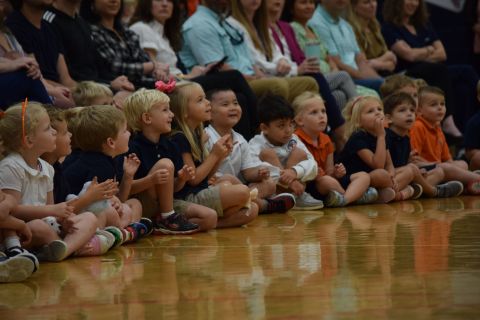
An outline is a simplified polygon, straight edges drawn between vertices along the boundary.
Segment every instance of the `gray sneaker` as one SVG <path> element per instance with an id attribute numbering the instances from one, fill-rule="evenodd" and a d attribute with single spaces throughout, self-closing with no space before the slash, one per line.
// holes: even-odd
<path id="1" fill-rule="evenodd" d="M 459 196 L 463 192 L 464 188 L 462 183 L 459 181 L 449 181 L 449 182 L 442 184 L 436 186 L 437 192 L 436 198 L 446 198 Z"/>
<path id="2" fill-rule="evenodd" d="M 379 195 L 377 189 L 373 187 L 369 187 L 361 197 L 357 200 L 356 200 L 354 204 L 369 204 L 375 202 L 378 198 Z"/>
<path id="3" fill-rule="evenodd" d="M 304 193 L 296 198 L 296 204 L 293 208 L 292 210 L 315 210 L 322 209 L 324 205 L 323 206 L 323 202 L 312 197 L 309 193 L 305 192 Z"/>
<path id="4" fill-rule="evenodd" d="M 325 200 L 325 206 L 330 207 L 343 207 L 346 205 L 346 201 L 344 195 L 334 190 L 330 190 Z"/>

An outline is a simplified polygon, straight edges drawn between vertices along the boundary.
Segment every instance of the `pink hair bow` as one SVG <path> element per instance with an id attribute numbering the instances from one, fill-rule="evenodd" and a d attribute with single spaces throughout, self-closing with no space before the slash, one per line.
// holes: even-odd
<path id="1" fill-rule="evenodd" d="M 155 88 L 160 91 L 167 94 L 171 93 L 175 89 L 176 83 L 176 82 L 172 77 L 166 84 L 165 82 L 158 80 L 160 81 L 155 82 Z"/>

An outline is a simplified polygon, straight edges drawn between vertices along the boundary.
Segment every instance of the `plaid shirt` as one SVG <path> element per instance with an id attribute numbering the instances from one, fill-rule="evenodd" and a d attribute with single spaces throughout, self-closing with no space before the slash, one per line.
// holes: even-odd
<path id="1" fill-rule="evenodd" d="M 97 53 L 97 63 L 99 68 L 100 76 L 105 79 L 112 80 L 120 75 L 124 75 L 137 86 L 151 86 L 155 81 L 153 77 L 143 74 L 143 63 L 150 61 L 149 57 L 145 51 L 140 47 L 139 38 L 133 31 L 125 28 L 117 31 L 121 38 L 114 32 L 99 25 L 91 25 L 92 35 L 92 39 L 95 45 Z"/>

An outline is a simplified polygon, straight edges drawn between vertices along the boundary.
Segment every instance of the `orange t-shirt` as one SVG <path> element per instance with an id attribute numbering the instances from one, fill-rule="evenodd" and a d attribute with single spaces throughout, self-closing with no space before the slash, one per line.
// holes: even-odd
<path id="1" fill-rule="evenodd" d="M 412 150 L 416 150 L 420 156 L 429 161 L 438 163 L 447 161 L 452 159 L 444 134 L 439 126 L 433 126 L 422 117 L 418 116 L 410 131 L 410 139 Z"/>
<path id="2" fill-rule="evenodd" d="M 334 146 L 329 136 L 321 132 L 318 137 L 317 145 L 315 146 L 312 139 L 300 128 L 297 128 L 295 133 L 306 146 L 307 148 L 313 156 L 316 161 L 319 168 L 319 175 L 325 175 L 326 162 L 328 155 L 334 152 Z"/>

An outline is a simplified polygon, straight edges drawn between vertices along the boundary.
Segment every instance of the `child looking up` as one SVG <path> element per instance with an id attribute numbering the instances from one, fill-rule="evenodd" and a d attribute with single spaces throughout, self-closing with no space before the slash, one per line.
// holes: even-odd
<path id="1" fill-rule="evenodd" d="M 243 136 L 232 129 L 239 121 L 242 115 L 242 110 L 237 100 L 235 93 L 230 89 L 218 89 L 207 93 L 208 99 L 211 103 L 212 112 L 210 124 L 205 130 L 208 136 L 207 149 L 211 150 L 216 142 L 222 137 L 230 134 L 233 145 L 231 153 L 222 161 L 217 170 L 217 174 L 224 175 L 231 175 L 243 182 L 247 182 L 251 189 L 257 188 L 258 192 L 257 198 L 255 201 L 259 207 L 259 211 L 264 214 L 276 212 L 282 213 L 286 212 L 294 206 L 295 202 L 295 198 L 290 193 L 285 193 L 274 196 L 276 189 L 276 184 L 270 177 L 270 172 L 266 166 L 252 156 L 248 143 Z"/>
<path id="2" fill-rule="evenodd" d="M 317 193 L 326 198 L 325 205 L 331 207 L 337 207 L 344 206 L 361 198 L 365 193 L 365 197 L 359 203 L 363 203 L 375 201 L 378 195 L 374 188 L 369 188 L 370 182 L 370 178 L 368 174 L 364 172 L 357 172 L 346 178 L 345 168 L 342 163 L 334 164 L 333 154 L 334 150 L 333 144 L 328 135 L 322 132 L 326 129 L 328 120 L 324 103 L 322 98 L 317 94 L 306 92 L 297 97 L 293 102 L 293 107 L 295 111 L 295 121 L 297 125 L 295 133 L 306 146 L 316 160 L 318 167 L 318 174 L 315 180 L 313 194 Z"/>
<path id="3" fill-rule="evenodd" d="M 212 229 L 216 227 L 216 212 L 212 209 L 196 204 L 180 200 L 173 199 L 175 178 L 178 184 L 184 183 L 193 178 L 194 169 L 185 165 L 176 164 L 181 169 L 176 171 L 172 160 L 181 163 L 177 157 L 171 155 L 171 151 L 176 148 L 166 136 L 171 132 L 171 126 L 174 116 L 169 107 L 169 99 L 167 95 L 157 90 L 140 89 L 125 100 L 124 110 L 129 126 L 135 132 L 129 144 L 129 152 L 137 155 L 141 161 L 132 183 L 131 194 L 136 194 L 142 203 L 143 215 L 154 219 L 155 231 L 166 234 L 185 234 Z"/>
<path id="4" fill-rule="evenodd" d="M 309 193 L 305 192 L 305 186 L 308 181 L 314 180 L 317 175 L 318 167 L 316 161 L 301 140 L 294 133 L 294 113 L 292 108 L 288 102 L 280 96 L 270 95 L 266 95 L 259 102 L 258 106 L 261 134 L 257 135 L 248 142 L 253 155 L 258 159 L 267 162 L 273 166 L 272 173 L 277 180 L 277 189 L 282 190 L 282 189 L 292 193 L 296 196 L 296 204 L 294 209 L 299 210 L 315 210 L 323 208 L 323 202 L 312 197 Z"/>
<path id="5" fill-rule="evenodd" d="M 214 209 L 218 214 L 217 228 L 241 226 L 250 222 L 258 215 L 258 207 L 255 203 L 251 203 L 250 190 L 244 185 L 229 185 L 222 183 L 208 187 L 208 181 L 215 173 L 219 165 L 230 153 L 232 149 L 231 137 L 227 135 L 220 138 L 214 145 L 210 153 L 207 152 L 205 144 L 206 138 L 203 127 L 203 122 L 211 120 L 211 107 L 200 84 L 189 82 L 183 82 L 178 84 L 170 95 L 170 105 L 175 116 L 174 121 L 176 128 L 171 138 L 173 143 L 178 149 L 179 154 L 183 163 L 175 170 L 181 170 L 185 164 L 195 170 L 190 174 L 193 178 L 188 180 L 176 181 L 175 190 L 179 190 L 174 196 Z"/>
<path id="6" fill-rule="evenodd" d="M 384 101 L 384 110 L 390 127 L 386 129 L 386 141 L 396 172 L 396 179 L 412 180 L 420 186 L 423 193 L 431 197 L 448 197 L 457 196 L 463 192 L 463 184 L 454 180 L 441 185 L 437 185 L 444 177 L 443 169 L 439 167 L 434 168 L 428 171 L 423 175 L 418 167 L 409 161 L 411 154 L 410 140 L 408 133 L 414 123 L 415 119 L 416 102 L 408 93 L 400 92 L 388 96 Z M 419 188 L 416 184 L 414 187 Z M 421 192 L 417 191 L 417 194 Z"/>

